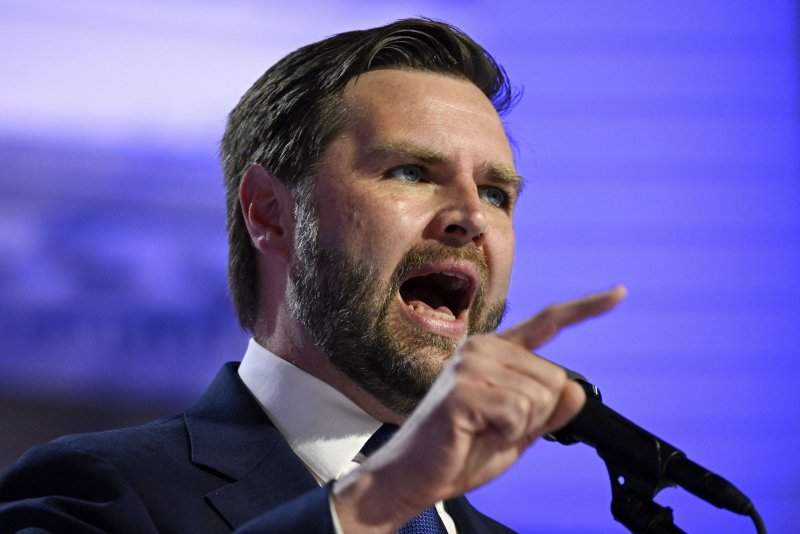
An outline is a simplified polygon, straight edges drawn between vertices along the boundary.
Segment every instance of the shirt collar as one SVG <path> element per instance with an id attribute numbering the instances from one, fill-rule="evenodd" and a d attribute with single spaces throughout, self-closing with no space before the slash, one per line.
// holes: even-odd
<path id="1" fill-rule="evenodd" d="M 345 470 L 370 436 L 381 426 L 381 422 L 373 418 L 335 388 L 277 356 L 257 343 L 254 339 L 250 339 L 247 350 L 238 371 L 241 379 L 298 456 L 308 467 L 321 483 L 335 479 Z"/>

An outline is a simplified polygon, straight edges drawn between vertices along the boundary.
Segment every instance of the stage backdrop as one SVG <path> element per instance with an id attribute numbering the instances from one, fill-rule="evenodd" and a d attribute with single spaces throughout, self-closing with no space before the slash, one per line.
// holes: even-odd
<path id="1" fill-rule="evenodd" d="M 444 19 L 464 29 L 496 55 L 524 96 L 506 124 L 516 144 L 519 170 L 529 181 L 516 215 L 518 250 L 506 325 L 523 319 L 543 305 L 624 282 L 630 297 L 611 315 L 563 333 L 541 353 L 579 371 L 600 386 L 609 405 L 686 452 L 692 458 L 729 478 L 753 498 L 772 532 L 793 532 L 800 524 L 799 396 L 800 344 L 800 228 L 797 7 L 790 1 L 551 2 L 461 1 L 393 2 L 342 1 L 40 1 L 4 0 L 0 2 L 0 318 L 1 441 L 14 444 L 0 464 L 37 439 L 44 421 L 49 432 L 82 430 L 91 416 L 111 425 L 179 408 L 200 392 L 222 362 L 241 358 L 247 339 L 238 329 L 226 295 L 223 193 L 216 151 L 227 113 L 253 81 L 280 56 L 314 39 L 415 14 Z M 479 506 L 521 532 L 625 532 L 609 515 L 610 488 L 602 461 L 586 446 L 565 447 L 541 442 L 501 479 L 472 495 Z M 749 522 L 671 488 L 658 500 L 675 508 L 676 522 L 689 532 L 753 532 Z"/>

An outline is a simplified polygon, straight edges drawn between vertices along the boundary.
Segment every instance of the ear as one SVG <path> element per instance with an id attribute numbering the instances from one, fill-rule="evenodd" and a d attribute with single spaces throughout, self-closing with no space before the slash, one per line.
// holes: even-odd
<path id="1" fill-rule="evenodd" d="M 253 245 L 259 251 L 284 258 L 288 263 L 293 249 L 292 236 L 293 213 L 294 201 L 286 186 L 260 165 L 254 164 L 248 168 L 242 179 L 239 190 L 239 198 L 243 216 Z"/>

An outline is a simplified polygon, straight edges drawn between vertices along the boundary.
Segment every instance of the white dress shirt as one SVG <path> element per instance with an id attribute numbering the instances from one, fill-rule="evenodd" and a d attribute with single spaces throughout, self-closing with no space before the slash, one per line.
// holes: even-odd
<path id="1" fill-rule="evenodd" d="M 367 413 L 336 389 L 272 353 L 257 343 L 251 338 L 238 372 L 240 377 L 267 415 L 284 437 L 293 451 L 305 465 L 320 485 L 335 480 L 358 466 L 354 459 L 368 439 L 383 424 Z M 436 508 L 449 534 L 455 534 L 456 530 L 452 519 L 439 501 Z M 342 532 L 333 505 L 331 509 L 337 532 Z"/>

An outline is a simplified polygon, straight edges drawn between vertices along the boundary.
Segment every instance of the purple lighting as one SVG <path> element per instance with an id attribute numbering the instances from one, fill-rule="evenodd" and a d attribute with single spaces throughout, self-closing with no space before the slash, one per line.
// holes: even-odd
<path id="1" fill-rule="evenodd" d="M 227 297 L 224 195 L 216 153 L 228 112 L 255 79 L 286 52 L 327 35 L 420 14 L 453 22 L 490 50 L 525 94 L 508 118 L 508 130 L 516 142 L 519 170 L 528 182 L 516 214 L 517 249 L 507 326 L 549 304 L 624 282 L 630 295 L 614 313 L 565 332 L 541 353 L 579 371 L 600 387 L 608 405 L 733 482 L 753 499 L 772 533 L 797 529 L 796 501 L 800 496 L 800 418 L 797 414 L 800 362 L 800 168 L 798 13 L 793 2 L 533 3 L 470 1 L 401 2 L 388 6 L 361 1 L 269 3 L 241 0 L 226 2 L 10 2 L 0 4 L 0 217 L 0 389 L 20 394 L 92 401 L 162 399 L 187 404 L 204 388 L 222 362 L 241 358 L 246 344 Z M 625 532 L 609 514 L 610 486 L 602 461 L 586 446 L 565 447 L 545 442 L 535 444 L 516 467 L 472 496 L 476 506 L 520 532 Z M 675 509 L 675 523 L 688 532 L 752 532 L 750 521 L 706 504 L 680 490 L 666 490 L 656 500 Z"/>

